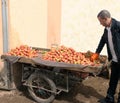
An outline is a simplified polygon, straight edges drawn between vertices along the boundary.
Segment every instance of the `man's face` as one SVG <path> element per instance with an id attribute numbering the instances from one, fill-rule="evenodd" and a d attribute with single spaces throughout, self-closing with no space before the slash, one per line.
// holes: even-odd
<path id="1" fill-rule="evenodd" d="M 105 27 L 110 27 L 111 21 L 111 19 L 109 18 L 102 18 L 98 17 L 98 19 L 101 25 Z"/>

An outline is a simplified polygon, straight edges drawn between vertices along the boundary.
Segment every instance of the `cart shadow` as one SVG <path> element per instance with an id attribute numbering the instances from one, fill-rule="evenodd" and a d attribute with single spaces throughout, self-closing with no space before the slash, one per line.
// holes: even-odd
<path id="1" fill-rule="evenodd" d="M 62 101 L 67 101 L 67 103 L 91 103 L 89 102 L 85 102 L 81 99 L 83 98 L 87 101 L 92 97 L 94 97 L 98 99 L 98 100 L 102 98 L 104 98 L 104 96 L 103 96 L 96 91 L 93 87 L 87 86 L 82 83 L 77 83 L 73 88 L 72 87 L 68 93 L 64 92 L 61 92 L 58 96 L 57 94 L 55 100 Z M 27 87 L 26 86 L 22 86 L 19 88 L 17 89 L 22 93 L 19 95 L 24 96 L 34 102 L 35 102 L 29 94 L 27 90 Z M 80 97 L 83 96 L 82 98 Z M 52 102 L 55 103 L 57 102 Z"/>
<path id="2" fill-rule="evenodd" d="M 35 103 L 35 102 L 31 96 L 30 95 L 26 86 L 21 85 L 21 86 L 16 89 L 20 92 L 19 94 L 20 96 L 24 96 L 29 99 Z"/>
<path id="3" fill-rule="evenodd" d="M 102 98 L 104 98 L 104 96 L 98 93 L 94 88 L 89 86 L 85 86 L 84 84 L 80 83 L 76 85 L 72 88 L 71 89 L 68 93 L 63 92 L 60 94 L 56 96 L 56 100 L 64 100 L 69 102 L 70 103 L 91 103 L 89 102 L 88 101 L 91 97 L 94 97 L 98 99 L 98 100 Z M 84 98 L 87 98 L 85 99 L 86 101 L 87 102 L 83 102 L 83 100 L 81 99 Z M 82 96 L 82 98 L 80 97 Z"/>

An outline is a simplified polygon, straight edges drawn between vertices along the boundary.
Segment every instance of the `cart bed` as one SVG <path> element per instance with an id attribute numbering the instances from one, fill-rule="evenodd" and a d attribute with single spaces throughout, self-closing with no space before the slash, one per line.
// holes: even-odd
<path id="1" fill-rule="evenodd" d="M 104 65 L 104 64 L 101 63 L 100 65 L 96 66 L 87 65 L 75 64 L 66 63 L 62 62 L 58 62 L 46 60 L 44 60 L 40 57 L 39 56 L 34 58 L 29 58 L 14 56 L 2 55 L 1 58 L 10 62 L 10 63 L 14 63 L 18 62 L 21 63 L 25 63 L 30 64 L 35 66 L 36 65 L 46 66 L 51 67 L 59 67 L 59 69 L 64 69 L 73 71 L 82 72 L 87 72 L 97 74 L 99 74 L 102 69 L 103 69 Z"/>

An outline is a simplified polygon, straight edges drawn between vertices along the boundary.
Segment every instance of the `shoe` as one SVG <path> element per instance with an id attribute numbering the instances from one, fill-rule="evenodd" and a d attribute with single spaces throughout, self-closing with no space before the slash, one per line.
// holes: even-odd
<path id="1" fill-rule="evenodd" d="M 119 99 L 117 103 L 120 103 L 120 99 Z"/>
<path id="2" fill-rule="evenodd" d="M 120 93 L 118 93 L 118 98 L 117 103 L 120 103 Z"/>
<path id="3" fill-rule="evenodd" d="M 106 98 L 102 99 L 101 99 L 97 102 L 102 103 L 114 103 L 114 101 L 109 101 L 107 100 L 106 102 Z"/>
<path id="4" fill-rule="evenodd" d="M 114 101 L 114 97 L 109 95 L 107 95 L 106 97 L 107 98 L 101 99 L 97 102 L 104 103 L 116 103 Z M 120 103 L 119 101 L 118 103 Z"/>
<path id="5" fill-rule="evenodd" d="M 105 99 L 106 103 L 114 103 L 114 97 L 109 95 L 110 94 L 108 94 Z"/>
<path id="6" fill-rule="evenodd" d="M 120 95 L 119 93 L 117 103 L 120 103 Z"/>

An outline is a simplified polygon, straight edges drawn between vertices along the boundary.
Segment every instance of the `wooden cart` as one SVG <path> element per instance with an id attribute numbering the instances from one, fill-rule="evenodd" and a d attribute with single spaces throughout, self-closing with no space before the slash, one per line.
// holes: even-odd
<path id="1" fill-rule="evenodd" d="M 13 71 L 12 66 L 14 63 L 18 63 L 22 65 L 21 67 L 22 73 L 22 79 L 21 81 L 22 85 L 27 86 L 29 92 L 32 98 L 39 103 L 49 103 L 53 101 L 55 97 L 55 95 L 59 94 L 61 91 L 68 92 L 77 82 L 81 82 L 89 76 L 91 75 L 95 76 L 99 74 L 100 74 L 104 67 L 104 63 L 100 63 L 102 64 L 98 66 L 94 66 L 75 64 L 71 64 L 67 63 L 50 61 L 44 60 L 39 57 L 32 58 L 28 58 L 13 56 L 2 55 L 2 59 L 4 59 L 9 65 L 11 73 L 11 77 L 13 75 L 12 72 Z M 13 78 L 11 78 L 11 82 L 13 83 Z"/>

